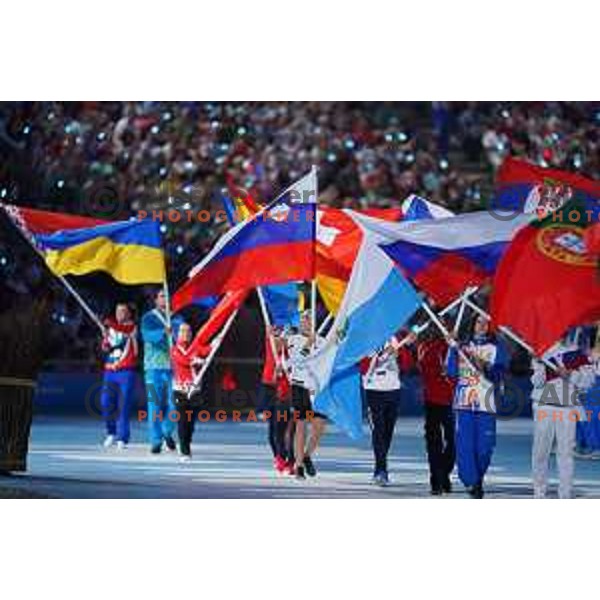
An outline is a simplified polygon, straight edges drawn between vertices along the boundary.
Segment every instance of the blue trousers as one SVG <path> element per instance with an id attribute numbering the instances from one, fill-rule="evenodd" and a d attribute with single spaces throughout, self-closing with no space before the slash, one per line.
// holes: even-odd
<path id="1" fill-rule="evenodd" d="M 129 443 L 130 433 L 130 424 L 129 419 L 133 396 L 135 389 L 135 382 L 136 374 L 134 370 L 129 369 L 121 371 L 105 371 L 100 401 L 102 414 L 106 424 L 107 435 L 115 435 L 117 440 L 125 443 Z"/>
<path id="2" fill-rule="evenodd" d="M 576 438 L 577 446 L 578 450 L 585 452 L 600 452 L 600 378 L 597 377 L 593 387 L 586 393 L 583 403 L 583 408 L 585 412 L 585 418 L 577 423 Z"/>
<path id="3" fill-rule="evenodd" d="M 482 482 L 491 461 L 496 441 L 496 416 L 490 413 L 466 410 L 456 410 L 456 447 L 458 474 L 461 481 L 467 488 Z"/>
<path id="4" fill-rule="evenodd" d="M 156 446 L 162 443 L 163 439 L 167 437 L 172 437 L 177 425 L 177 421 L 169 417 L 176 411 L 172 387 L 172 371 L 169 369 L 150 369 L 145 371 L 145 383 L 147 399 L 148 417 L 148 429 L 149 441 L 152 446 Z"/>

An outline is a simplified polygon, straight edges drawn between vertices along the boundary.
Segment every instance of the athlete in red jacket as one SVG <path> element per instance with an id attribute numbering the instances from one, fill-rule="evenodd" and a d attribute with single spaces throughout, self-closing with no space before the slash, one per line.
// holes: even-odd
<path id="1" fill-rule="evenodd" d="M 211 347 L 201 343 L 198 336 L 192 341 L 192 330 L 189 324 L 183 322 L 178 328 L 176 341 L 171 350 L 171 358 L 174 375 L 173 387 L 176 404 L 179 412 L 178 433 L 182 461 L 191 461 L 191 445 L 195 422 L 201 405 L 201 401 L 196 390 L 197 385 L 195 379 L 204 362 L 205 358 L 209 355 Z"/>
<path id="2" fill-rule="evenodd" d="M 451 492 L 450 475 L 454 467 L 455 457 L 454 428 L 454 418 L 452 407 L 454 388 L 454 381 L 446 375 L 445 366 L 448 347 L 438 328 L 430 325 L 417 345 L 417 364 L 422 380 L 425 415 L 425 436 L 430 472 L 431 495 L 438 495 Z"/>

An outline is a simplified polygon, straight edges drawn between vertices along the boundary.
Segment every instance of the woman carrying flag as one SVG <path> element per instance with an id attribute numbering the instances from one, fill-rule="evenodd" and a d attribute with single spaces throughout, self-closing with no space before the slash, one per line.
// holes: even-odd
<path id="1" fill-rule="evenodd" d="M 483 481 L 491 461 L 496 441 L 496 396 L 507 362 L 507 356 L 503 345 L 497 342 L 489 331 L 489 320 L 482 315 L 477 315 L 472 323 L 471 329 L 464 342 L 459 344 L 451 339 L 446 365 L 447 375 L 457 379 L 453 404 L 456 415 L 456 444 L 458 476 L 472 498 L 483 498 L 484 494 Z"/>
<path id="2" fill-rule="evenodd" d="M 311 377 L 306 365 L 306 360 L 316 344 L 312 332 L 312 319 L 309 311 L 304 311 L 301 316 L 300 330 L 287 336 L 285 352 L 286 359 L 285 364 L 292 385 L 291 390 L 291 399 L 295 425 L 294 443 L 295 467 L 295 474 L 297 479 L 305 479 L 305 473 L 311 477 L 316 475 L 316 469 L 311 457 L 317 449 L 326 426 L 326 417 L 313 410 L 311 398 Z M 306 443 L 307 421 L 311 423 L 310 436 Z"/>
<path id="3" fill-rule="evenodd" d="M 171 357 L 174 371 L 173 386 L 175 400 L 179 414 L 178 427 L 179 444 L 182 462 L 189 462 L 191 458 L 191 444 L 195 424 L 202 401 L 200 394 L 201 381 L 195 381 L 198 374 L 211 350 L 211 346 L 201 345 L 198 334 L 192 342 L 192 330 L 189 324 L 185 322 L 181 322 L 176 333 L 176 341 L 171 350 Z"/>
<path id="4" fill-rule="evenodd" d="M 275 470 L 278 474 L 292 474 L 294 469 L 292 445 L 290 440 L 294 437 L 289 435 L 289 428 L 293 418 L 289 410 L 289 399 L 290 390 L 287 378 L 281 367 L 282 359 L 281 355 L 284 350 L 284 342 L 277 327 L 269 326 L 266 331 L 265 342 L 265 357 L 261 385 L 261 393 L 263 397 L 264 404 L 269 412 L 268 431 L 269 444 L 273 455 L 273 462 Z"/>

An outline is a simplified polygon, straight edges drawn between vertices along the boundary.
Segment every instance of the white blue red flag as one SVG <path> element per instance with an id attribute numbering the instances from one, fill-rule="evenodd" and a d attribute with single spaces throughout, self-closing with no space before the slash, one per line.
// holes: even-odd
<path id="1" fill-rule="evenodd" d="M 315 275 L 315 248 L 317 183 L 316 170 L 314 169 L 290 187 L 277 199 L 261 211 L 233 227 L 220 238 L 212 250 L 190 273 L 190 278 L 174 296 L 174 304 L 180 306 L 189 304 L 199 297 L 222 294 L 228 291 L 258 287 L 270 284 L 313 279 Z"/>

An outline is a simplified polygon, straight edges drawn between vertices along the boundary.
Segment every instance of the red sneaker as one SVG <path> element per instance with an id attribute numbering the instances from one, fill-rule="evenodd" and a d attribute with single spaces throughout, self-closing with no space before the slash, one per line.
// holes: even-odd
<path id="1" fill-rule="evenodd" d="M 285 474 L 286 462 L 284 458 L 280 456 L 276 456 L 273 461 L 274 467 L 277 473 L 280 474 Z"/>
<path id="2" fill-rule="evenodd" d="M 295 474 L 295 466 L 294 461 L 290 460 L 285 462 L 284 473 L 284 474 L 292 476 Z"/>

